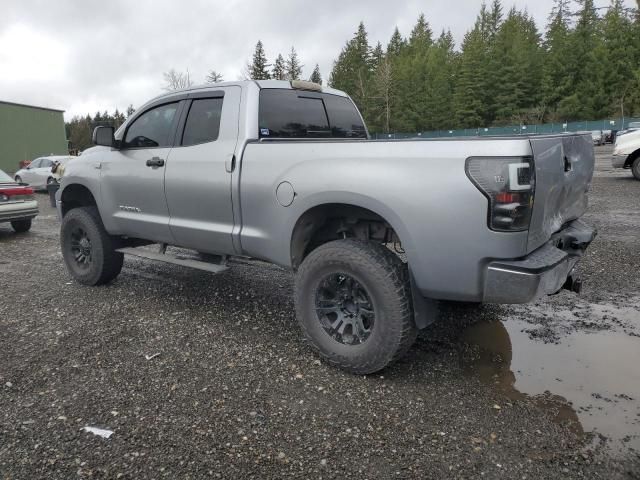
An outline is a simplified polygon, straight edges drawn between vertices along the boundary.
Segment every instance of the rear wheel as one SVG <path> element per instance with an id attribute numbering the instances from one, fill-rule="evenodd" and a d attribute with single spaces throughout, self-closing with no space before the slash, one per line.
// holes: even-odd
<path id="1" fill-rule="evenodd" d="M 20 220 L 15 220 L 10 222 L 13 229 L 16 233 L 23 233 L 29 231 L 32 225 L 32 219 L 22 219 Z"/>
<path id="2" fill-rule="evenodd" d="M 298 270 L 295 297 L 298 320 L 307 339 L 323 358 L 333 365 L 356 374 L 368 374 L 381 370 L 404 355 L 414 342 L 417 332 L 413 319 L 407 268 L 396 255 L 380 244 L 352 239 L 346 239 L 329 242 L 312 251 L 305 259 Z"/>
<path id="3" fill-rule="evenodd" d="M 632 164 L 632 172 L 634 176 L 637 180 L 640 180 L 640 155 Z"/>
<path id="4" fill-rule="evenodd" d="M 15 178 L 14 178 L 17 184 L 18 183 L 23 183 L 21 177 L 19 176 L 15 176 Z"/>
<path id="5" fill-rule="evenodd" d="M 57 183 L 55 179 L 53 177 L 49 177 L 47 180 L 47 186 L 50 185 Z"/>
<path id="6" fill-rule="evenodd" d="M 64 260 L 68 270 L 75 280 L 82 284 L 91 286 L 105 284 L 116 278 L 122 269 L 124 254 L 115 251 L 117 242 L 116 238 L 109 235 L 103 225 L 96 207 L 83 207 L 71 210 L 64 216 L 61 227 L 61 245 Z"/>

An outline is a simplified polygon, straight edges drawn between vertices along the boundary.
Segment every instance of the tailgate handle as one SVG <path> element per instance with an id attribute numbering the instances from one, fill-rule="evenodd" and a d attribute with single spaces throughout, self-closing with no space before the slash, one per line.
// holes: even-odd
<path id="1" fill-rule="evenodd" d="M 567 172 L 571 171 L 572 169 L 572 165 L 570 159 L 565 154 L 564 159 L 564 171 Z"/>

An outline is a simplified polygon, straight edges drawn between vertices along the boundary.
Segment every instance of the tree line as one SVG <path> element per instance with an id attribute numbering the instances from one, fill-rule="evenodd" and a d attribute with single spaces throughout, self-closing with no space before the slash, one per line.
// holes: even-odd
<path id="1" fill-rule="evenodd" d="M 130 104 L 125 113 L 120 112 L 117 108 L 112 114 L 106 111 L 102 113 L 96 112 L 94 116 L 89 115 L 83 116 L 75 116 L 69 121 L 65 123 L 65 128 L 70 150 L 75 151 L 82 151 L 92 146 L 92 133 L 95 127 L 100 126 L 112 126 L 116 129 L 122 125 L 129 116 L 133 114 L 136 110 Z"/>
<path id="2" fill-rule="evenodd" d="M 640 112 L 640 8 L 627 9 L 621 0 L 612 0 L 607 8 L 597 9 L 592 0 L 555 0 L 544 36 L 528 12 L 512 8 L 505 13 L 501 0 L 495 0 L 489 5 L 482 3 L 474 25 L 465 35 L 460 49 L 456 49 L 451 31 L 443 31 L 435 37 L 425 16 L 421 14 L 407 39 L 396 28 L 385 49 L 380 42 L 371 47 L 365 25 L 360 23 L 354 37 L 347 42 L 333 66 L 329 81 L 330 86 L 348 92 L 357 104 L 372 131 L 419 132 L 429 130 L 577 120 L 629 116 Z"/>
<path id="3" fill-rule="evenodd" d="M 361 22 L 352 38 L 346 42 L 333 65 L 328 84 L 349 94 L 357 104 L 372 132 L 415 132 L 443 129 L 466 128 L 624 117 L 640 114 L 640 0 L 636 0 L 638 8 L 626 8 L 622 0 L 611 0 L 607 7 L 597 8 L 592 0 L 555 0 L 544 33 L 526 11 L 513 8 L 505 11 L 501 0 L 493 0 L 491 4 L 482 3 L 474 24 L 458 49 L 449 29 L 435 36 L 426 16 L 421 13 L 407 38 L 396 28 L 385 47 L 380 41 L 373 47 L 369 42 L 365 25 Z M 262 40 L 258 41 L 241 77 L 245 79 L 301 80 L 304 64 L 293 46 L 286 56 L 278 54 L 272 63 L 268 60 Z M 82 150 L 90 146 L 92 129 L 98 125 L 112 124 L 117 128 L 126 118 L 116 110 L 113 114 L 106 113 L 76 117 L 66 124 L 67 136 L 73 148 Z M 171 69 L 163 73 L 164 89 L 168 91 L 191 87 L 194 83 L 188 69 L 185 73 Z M 223 74 L 211 69 L 204 79 L 209 83 L 223 82 Z M 321 84 L 323 80 L 317 63 L 308 80 Z M 134 110 L 129 106 L 127 116 Z"/>

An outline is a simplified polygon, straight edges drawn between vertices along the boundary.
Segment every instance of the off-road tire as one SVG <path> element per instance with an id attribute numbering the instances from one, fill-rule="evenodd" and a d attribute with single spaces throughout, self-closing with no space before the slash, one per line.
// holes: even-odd
<path id="1" fill-rule="evenodd" d="M 24 233 L 30 230 L 30 229 L 32 225 L 32 219 L 23 219 L 19 220 L 15 220 L 10 222 L 13 229 L 16 233 Z"/>
<path id="2" fill-rule="evenodd" d="M 73 209 L 66 214 L 62 221 L 60 238 L 63 257 L 68 271 L 76 281 L 84 285 L 93 286 L 106 284 L 115 279 L 121 271 L 123 264 L 124 254 L 115 251 L 118 243 L 116 238 L 111 236 L 106 232 L 96 207 L 83 207 Z M 87 267 L 81 268 L 75 259 L 71 247 L 72 232 L 79 227 L 85 232 L 91 243 L 91 261 Z"/>
<path id="3" fill-rule="evenodd" d="M 640 180 L 640 155 L 639 157 L 635 159 L 633 163 L 631 168 L 633 176 L 638 180 Z"/>
<path id="4" fill-rule="evenodd" d="M 345 239 L 329 242 L 313 250 L 304 260 L 298 269 L 295 285 L 295 300 L 297 317 L 307 341 L 329 364 L 356 374 L 369 374 L 381 370 L 403 356 L 416 340 L 417 332 L 413 317 L 411 292 L 407 267 L 396 255 L 383 245 L 355 239 Z M 356 345 L 346 345 L 335 340 L 324 329 L 316 312 L 316 292 L 324 277 L 337 273 L 350 275 L 366 289 L 375 310 L 375 322 L 366 341 Z"/>

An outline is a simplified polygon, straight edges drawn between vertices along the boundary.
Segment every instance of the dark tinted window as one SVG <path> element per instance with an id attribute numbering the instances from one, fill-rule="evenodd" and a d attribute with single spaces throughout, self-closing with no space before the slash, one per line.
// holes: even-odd
<path id="1" fill-rule="evenodd" d="M 331 133 L 323 103 L 320 97 L 305 96 L 303 92 L 293 90 L 265 89 L 260 92 L 259 123 L 260 138 L 325 138 L 330 137 Z"/>
<path id="2" fill-rule="evenodd" d="M 223 100 L 223 98 L 212 98 L 208 99 L 201 99 L 193 101 L 189 110 L 182 139 L 182 145 L 186 146 L 204 143 L 214 141 L 218 138 Z"/>
<path id="3" fill-rule="evenodd" d="M 367 138 L 366 130 L 362 120 L 351 100 L 347 98 L 334 95 L 324 95 L 323 97 L 328 115 L 332 133 L 332 137 L 345 138 Z"/>
<path id="4" fill-rule="evenodd" d="M 125 139 L 125 147 L 134 148 L 141 148 L 164 147 L 170 144 L 170 135 L 172 131 L 173 122 L 177 111 L 178 103 L 172 103 L 157 107 L 144 113 L 131 124 L 127 131 Z"/>

